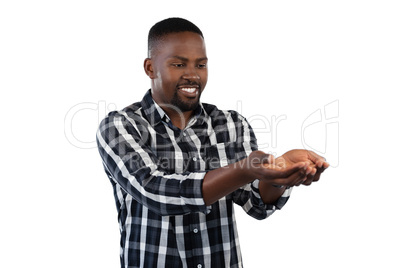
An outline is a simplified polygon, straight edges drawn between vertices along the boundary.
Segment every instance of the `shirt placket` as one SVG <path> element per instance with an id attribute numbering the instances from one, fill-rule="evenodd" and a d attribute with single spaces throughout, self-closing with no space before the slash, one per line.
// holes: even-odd
<path id="1" fill-rule="evenodd" d="M 184 129 L 181 134 L 182 135 L 180 147 L 182 148 L 183 154 L 187 156 L 187 158 L 185 162 L 184 160 L 184 165 L 185 165 L 183 170 L 187 172 L 195 172 L 200 171 L 199 168 L 199 162 L 198 151 L 196 147 L 192 145 L 192 142 L 186 129 Z"/>
<path id="2" fill-rule="evenodd" d="M 200 226 L 198 214 L 193 214 L 191 216 L 190 233 L 187 235 L 191 236 L 191 241 L 193 260 L 193 267 L 198 268 L 203 268 L 204 266 L 204 261 L 203 246 L 202 242 Z"/>
<path id="3" fill-rule="evenodd" d="M 188 267 L 200 268 L 204 268 L 204 259 L 202 239 L 200 229 L 200 220 L 198 214 L 199 213 L 196 213 L 188 215 L 190 223 L 189 228 L 187 235 L 190 236 L 191 250 L 192 254 L 191 263 Z M 181 137 L 181 147 L 183 152 L 187 159 L 184 162 L 185 165 L 184 170 L 188 172 L 192 172 L 199 171 L 199 160 L 197 155 L 198 151 L 193 144 L 190 137 L 188 131 L 188 127 L 182 130 Z"/>

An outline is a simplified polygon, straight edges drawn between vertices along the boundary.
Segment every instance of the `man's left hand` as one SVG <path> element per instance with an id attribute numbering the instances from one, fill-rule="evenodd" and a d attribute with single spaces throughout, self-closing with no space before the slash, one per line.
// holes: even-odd
<path id="1" fill-rule="evenodd" d="M 275 159 L 275 165 L 282 167 L 290 166 L 295 163 L 304 162 L 309 163 L 306 171 L 307 175 L 305 180 L 301 184 L 305 185 L 309 185 L 313 182 L 319 181 L 321 175 L 325 170 L 325 169 L 329 167 L 329 163 L 322 157 L 315 153 L 311 151 L 299 149 L 295 149 L 287 152 L 281 156 Z"/>

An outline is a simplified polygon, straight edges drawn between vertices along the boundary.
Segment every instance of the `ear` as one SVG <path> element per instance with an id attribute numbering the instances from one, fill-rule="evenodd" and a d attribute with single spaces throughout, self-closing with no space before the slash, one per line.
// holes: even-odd
<path id="1" fill-rule="evenodd" d="M 146 58 L 144 61 L 144 69 L 146 74 L 152 79 L 156 78 L 155 77 L 152 61 L 150 58 Z"/>

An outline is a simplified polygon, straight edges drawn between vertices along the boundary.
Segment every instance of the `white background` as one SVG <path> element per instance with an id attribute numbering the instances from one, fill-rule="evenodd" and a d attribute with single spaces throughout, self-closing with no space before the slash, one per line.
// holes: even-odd
<path id="1" fill-rule="evenodd" d="M 120 109 L 142 98 L 150 84 L 141 66 L 146 55 L 146 39 L 149 28 L 158 21 L 171 16 L 185 17 L 198 25 L 204 33 L 209 61 L 209 81 L 201 101 L 212 103 L 223 109 L 235 109 L 249 118 L 265 151 L 280 154 L 294 148 L 310 147 L 324 155 L 333 166 L 326 171 L 320 181 L 312 186 L 295 188 L 289 202 L 284 208 L 265 221 L 257 221 L 236 210 L 245 267 L 402 267 L 400 253 L 402 236 L 400 159 L 401 109 L 399 93 L 402 89 L 402 68 L 401 7 L 398 1 L 200 1 L 20 1 L 3 1 L 0 5 L 0 43 L 1 133 L 0 240 L 1 248 L 0 267 L 119 267 L 119 231 L 111 184 L 103 172 L 100 158 L 93 144 L 98 123 L 109 109 Z M 275 124 L 273 116 L 284 119 Z M 311 124 L 312 115 L 320 121 Z"/>

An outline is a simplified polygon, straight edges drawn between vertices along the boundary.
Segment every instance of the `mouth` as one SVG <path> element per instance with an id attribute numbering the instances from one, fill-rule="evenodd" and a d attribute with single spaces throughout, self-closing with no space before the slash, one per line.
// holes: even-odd
<path id="1" fill-rule="evenodd" d="M 186 86 L 182 86 L 178 87 L 179 92 L 180 92 L 185 96 L 189 98 L 193 98 L 198 96 L 199 94 L 199 86 L 193 85 L 195 86 L 191 85 L 192 86 L 184 85 Z"/>

